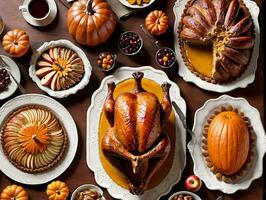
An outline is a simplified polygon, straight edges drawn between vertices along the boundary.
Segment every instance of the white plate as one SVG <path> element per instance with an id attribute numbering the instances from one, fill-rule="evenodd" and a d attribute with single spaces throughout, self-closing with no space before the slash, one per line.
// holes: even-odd
<path id="1" fill-rule="evenodd" d="M 120 2 L 121 3 L 127 7 L 132 8 L 136 8 L 134 9 L 138 8 L 136 9 L 145 8 L 149 6 L 156 1 L 154 0 L 150 0 L 150 2 L 148 3 L 142 3 L 142 5 L 134 4 L 132 5 L 128 3 L 128 0 L 119 0 Z"/>
<path id="2" fill-rule="evenodd" d="M 47 93 L 51 96 L 58 98 L 63 98 L 76 93 L 80 90 L 84 88 L 89 82 L 89 81 L 91 74 L 92 68 L 90 63 L 85 53 L 79 48 L 69 41 L 67 40 L 56 40 L 58 41 L 54 41 L 46 42 L 40 47 L 36 50 L 31 59 L 30 63 L 29 74 L 32 79 L 37 85 L 39 88 Z M 48 87 L 41 85 L 41 81 L 38 76 L 37 78 L 36 71 L 36 64 L 41 54 L 51 48 L 56 47 L 60 47 L 65 47 L 74 51 L 75 51 L 82 60 L 84 65 L 84 68 L 85 72 L 81 80 L 75 85 L 66 90 L 54 91 Z"/>
<path id="3" fill-rule="evenodd" d="M 171 200 L 177 195 L 189 195 L 193 197 L 193 200 L 201 200 L 201 198 L 197 195 L 194 193 L 187 191 L 180 191 L 178 192 L 177 192 L 170 196 L 171 197 L 167 200 Z"/>
<path id="4" fill-rule="evenodd" d="M 195 175 L 199 176 L 205 184 L 208 189 L 215 190 L 219 190 L 225 193 L 230 194 L 234 193 L 239 190 L 244 190 L 248 188 L 252 182 L 254 180 L 262 176 L 263 168 L 263 157 L 265 153 L 266 149 L 266 138 L 265 133 L 260 117 L 258 110 L 249 104 L 246 99 L 242 98 L 234 98 L 227 95 L 223 95 L 216 99 L 209 100 L 200 108 L 195 113 L 193 129 L 194 135 L 191 140 L 188 144 L 188 148 L 194 162 L 194 171 Z M 249 118 L 253 128 L 256 135 L 256 140 L 255 145 L 256 153 L 253 155 L 256 157 L 250 168 L 241 179 L 234 184 L 228 184 L 224 182 L 217 180 L 215 176 L 210 170 L 205 163 L 205 161 L 202 155 L 201 144 L 203 131 L 203 127 L 210 114 L 216 109 L 222 106 L 226 106 L 231 105 L 236 108 L 242 112 Z"/>
<path id="5" fill-rule="evenodd" d="M 3 105 L 0 109 L 0 125 L 1 127 L 6 117 L 14 111 L 23 106 L 30 105 L 39 105 L 44 106 L 48 108 L 53 111 L 56 116 L 62 123 L 65 129 L 68 136 L 68 146 L 64 155 L 60 161 L 52 168 L 40 173 L 32 174 L 24 172 L 20 170 L 10 163 L 4 154 L 1 144 L 0 146 L 0 159 L 1 161 L 0 168 L 5 175 L 14 180 L 20 183 L 31 185 L 37 185 L 46 183 L 54 179 L 63 173 L 69 166 L 73 160 L 75 156 L 78 144 L 78 135 L 76 126 L 74 121 L 70 114 L 63 105 L 53 99 L 49 97 L 44 95 L 34 94 L 26 94 L 24 95 L 18 96 L 12 99 Z"/>
<path id="6" fill-rule="evenodd" d="M 157 70 L 151 67 L 146 66 L 144 67 L 135 68 L 127 67 L 122 67 L 115 71 L 114 74 L 104 78 L 99 89 L 95 91 L 92 97 L 91 104 L 87 113 L 87 163 L 89 167 L 93 171 L 97 183 L 101 186 L 107 189 L 110 195 L 117 199 L 134 200 L 159 199 L 163 195 L 168 193 L 175 184 L 179 181 L 186 162 L 186 130 L 183 128 L 182 123 L 176 113 L 176 145 L 175 154 L 172 166 L 168 174 L 160 184 L 154 188 L 147 191 L 141 196 L 133 195 L 127 190 L 116 184 L 106 173 L 101 163 L 99 156 L 99 148 L 98 131 L 99 121 L 102 109 L 107 92 L 107 82 L 113 81 L 116 83 L 120 82 L 126 79 L 132 78 L 132 73 L 136 71 L 140 71 L 144 73 L 144 77 L 156 81 L 159 85 L 166 81 L 172 85 L 170 89 L 170 98 L 179 105 L 183 113 L 186 114 L 186 103 L 180 95 L 179 87 L 173 82 L 169 80 L 167 76 L 163 71 Z"/>
<path id="7" fill-rule="evenodd" d="M 222 93 L 226 92 L 231 91 L 237 88 L 244 88 L 255 80 L 255 74 L 257 67 L 257 62 L 259 54 L 260 34 L 260 29 L 258 21 L 259 9 L 256 2 L 248 0 L 243 0 L 250 12 L 255 26 L 255 43 L 250 63 L 244 73 L 240 77 L 233 81 L 229 83 L 221 84 L 214 84 L 204 81 L 195 75 L 188 69 L 183 60 L 180 50 L 178 35 L 178 26 L 181 19 L 181 16 L 185 7 L 187 0 L 177 0 L 177 1 L 173 9 L 175 16 L 175 25 L 174 29 L 175 41 L 174 43 L 175 47 L 175 51 L 177 56 L 178 66 L 179 64 L 178 73 L 185 81 L 193 83 L 199 87 L 205 90 L 217 92 Z"/>
<path id="8" fill-rule="evenodd" d="M 7 64 L 9 68 L 9 70 L 20 84 L 21 76 L 19 68 L 15 62 L 10 58 L 6 56 L 2 55 L 0 55 Z M 7 98 L 13 94 L 16 90 L 18 86 L 17 85 L 14 81 L 12 77 L 10 77 L 11 82 L 8 86 L 8 87 L 5 91 L 1 92 L 0 93 L 0 100 Z"/>

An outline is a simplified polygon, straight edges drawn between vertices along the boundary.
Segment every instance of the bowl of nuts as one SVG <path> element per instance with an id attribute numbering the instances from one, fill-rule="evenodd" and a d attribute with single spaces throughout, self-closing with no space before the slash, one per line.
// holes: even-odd
<path id="1" fill-rule="evenodd" d="M 136 33 L 131 31 L 127 31 L 127 32 L 122 33 L 119 38 L 118 42 L 118 46 L 121 52 L 125 54 L 126 55 L 136 55 L 142 49 L 143 45 L 143 41 L 141 37 L 141 36 Z"/>
<path id="2" fill-rule="evenodd" d="M 191 192 L 185 191 L 180 191 L 175 193 L 167 200 L 201 200 L 201 198 L 197 195 Z"/>
<path id="3" fill-rule="evenodd" d="M 116 55 L 109 52 L 103 52 L 99 54 L 97 62 L 98 66 L 104 71 L 109 71 L 113 69 L 114 68 L 117 56 Z"/>
<path id="4" fill-rule="evenodd" d="M 71 200 L 105 200 L 104 196 L 103 195 L 103 191 L 98 187 L 94 185 L 90 184 L 85 184 L 80 186 L 72 193 Z"/>
<path id="5" fill-rule="evenodd" d="M 173 66 L 176 61 L 176 58 L 175 53 L 171 48 L 165 47 L 163 47 L 159 49 L 156 54 L 155 58 L 157 62 L 157 64 L 161 66 L 163 68 L 169 68 Z"/>

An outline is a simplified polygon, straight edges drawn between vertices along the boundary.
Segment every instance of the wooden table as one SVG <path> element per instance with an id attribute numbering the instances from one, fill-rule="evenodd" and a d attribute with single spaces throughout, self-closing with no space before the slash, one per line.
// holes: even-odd
<path id="1" fill-rule="evenodd" d="M 82 90 L 75 95 L 59 100 L 68 110 L 75 120 L 79 134 L 79 144 L 75 159 L 69 168 L 58 179 L 68 182 L 71 192 L 80 185 L 87 183 L 95 184 L 94 176 L 87 166 L 86 161 L 86 111 L 89 107 L 92 94 L 100 85 L 102 79 L 113 72 L 104 73 L 97 67 L 96 62 L 97 55 L 103 51 L 110 50 L 116 52 L 118 57 L 118 66 L 138 66 L 149 65 L 158 68 L 155 62 L 154 57 L 156 49 L 152 43 L 138 26 L 143 23 L 146 15 L 151 9 L 161 9 L 166 11 L 170 19 L 170 26 L 167 34 L 160 38 L 161 43 L 165 46 L 173 47 L 173 38 L 174 16 L 172 10 L 175 0 L 171 0 L 165 1 L 161 0 L 156 2 L 153 6 L 146 10 L 133 16 L 125 22 L 120 22 L 117 27 L 117 30 L 109 42 L 96 48 L 82 46 L 78 45 L 85 51 L 93 67 L 90 83 Z M 6 25 L 5 31 L 16 28 L 20 28 L 24 30 L 29 34 L 32 48 L 30 52 L 22 58 L 14 59 L 20 68 L 22 76 L 22 84 L 29 93 L 43 93 L 30 78 L 28 74 L 29 62 L 33 51 L 39 47 L 43 42 L 52 40 L 63 39 L 67 39 L 74 42 L 67 30 L 66 19 L 67 9 L 58 0 L 57 3 L 59 12 L 54 22 L 49 26 L 42 28 L 37 28 L 30 25 L 25 21 L 18 9 L 19 5 L 24 1 L 20 0 L 10 0 L 6 1 L 0 0 L 1 15 Z M 220 94 L 205 91 L 190 83 L 185 82 L 178 74 L 178 66 L 176 65 L 170 69 L 164 71 L 168 74 L 169 78 L 178 84 L 181 90 L 181 93 L 187 104 L 187 118 L 188 126 L 192 128 L 194 114 L 197 109 L 203 105 L 206 100 L 213 98 L 217 98 Z M 263 78 L 263 63 L 262 56 L 260 56 L 255 82 L 251 84 L 245 89 L 238 89 L 227 94 L 236 97 L 240 96 L 246 98 L 250 104 L 257 108 L 260 112 L 262 121 L 264 119 Z M 127 30 L 133 30 L 141 34 L 144 40 L 144 49 L 140 55 L 133 57 L 128 57 L 121 54 L 117 47 L 117 38 L 120 33 Z M 244 191 L 240 191 L 230 196 L 234 199 L 248 200 L 253 199 L 259 200 L 263 198 L 263 184 L 262 177 L 252 183 L 249 189 Z M 180 182 L 173 188 L 169 194 L 161 199 L 167 199 L 170 194 L 180 190 L 184 190 L 184 178 L 193 173 L 193 163 L 189 154 L 187 151 L 187 163 Z M 47 199 L 45 193 L 46 185 L 34 186 L 30 186 L 24 185 L 32 200 L 42 200 Z M 216 191 L 210 191 L 203 185 L 202 189 L 197 193 L 205 200 L 214 200 L 223 193 Z M 0 191 L 9 184 L 16 183 L 0 172 Z M 256 0 L 260 7 L 262 7 L 262 0 Z M 5 54 L 2 47 L 0 47 L 0 54 Z M 108 199 L 112 199 L 106 191 L 105 195 Z M 17 91 L 10 99 L 20 94 Z M 8 99 L 4 101 L 0 101 L 1 106 Z M 259 18 L 261 23 L 262 17 Z M 188 135 L 188 142 L 190 138 Z"/>

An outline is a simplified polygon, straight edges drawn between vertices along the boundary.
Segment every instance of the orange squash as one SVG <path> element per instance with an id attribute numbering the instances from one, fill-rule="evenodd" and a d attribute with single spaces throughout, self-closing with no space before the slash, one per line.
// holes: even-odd
<path id="1" fill-rule="evenodd" d="M 167 15 L 162 11 L 160 10 L 155 10 L 151 12 L 150 12 L 146 18 L 145 21 L 145 25 L 147 29 L 152 33 L 150 34 L 157 35 L 161 35 L 165 33 L 168 28 L 168 24 L 169 24 Z"/>
<path id="2" fill-rule="evenodd" d="M 80 0 L 73 3 L 72 7 L 69 9 L 67 17 L 68 31 L 77 42 L 81 44 L 92 46 L 96 46 L 107 41 L 115 29 L 116 23 L 116 19 L 111 9 L 108 4 L 105 0 Z"/>
<path id="3" fill-rule="evenodd" d="M 211 161 L 220 173 L 227 175 L 232 175 L 238 172 L 246 162 L 248 156 L 250 143 L 249 140 L 249 131 L 243 119 L 236 113 L 232 111 L 224 111 L 214 117 L 210 124 L 208 131 L 208 135 L 207 140 L 208 151 Z"/>
<path id="4" fill-rule="evenodd" d="M 28 200 L 28 195 L 26 191 L 25 191 L 23 187 L 15 185 L 10 185 L 8 186 L 3 190 L 1 194 L 1 198 L 0 200 Z"/>
<path id="5" fill-rule="evenodd" d="M 47 187 L 46 193 L 47 195 L 49 200 L 66 200 L 69 194 L 69 189 L 65 182 L 58 181 L 54 181 L 50 183 Z"/>
<path id="6" fill-rule="evenodd" d="M 3 41 L 2 44 L 5 51 L 13 57 L 20 57 L 26 54 L 30 46 L 29 37 L 25 31 L 19 29 L 15 29 L 5 33 L 7 34 L 3 37 Z"/>

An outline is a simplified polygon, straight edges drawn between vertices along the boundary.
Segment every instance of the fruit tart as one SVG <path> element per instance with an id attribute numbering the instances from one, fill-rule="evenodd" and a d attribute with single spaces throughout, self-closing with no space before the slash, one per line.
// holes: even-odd
<path id="1" fill-rule="evenodd" d="M 206 123 L 204 127 L 202 143 L 202 153 L 205 159 L 208 168 L 214 173 L 216 177 L 219 181 L 223 181 L 227 183 L 234 183 L 242 176 L 244 172 L 250 168 L 252 159 L 255 140 L 255 134 L 249 119 L 244 114 L 237 109 L 230 106 L 222 107 L 216 110 L 211 114 Z"/>
<path id="2" fill-rule="evenodd" d="M 13 112 L 5 121 L 1 130 L 1 142 L 4 153 L 11 163 L 21 170 L 30 173 L 42 172 L 52 167 L 62 158 L 68 143 L 67 135 L 65 132 L 64 128 L 54 114 L 46 108 L 35 105 L 29 105 L 21 108 Z"/>
<path id="3" fill-rule="evenodd" d="M 43 53 L 37 62 L 36 70 L 36 74 L 40 79 L 42 85 L 48 87 L 54 91 L 58 91 L 67 89 L 77 84 L 82 78 L 84 74 L 84 65 L 81 59 L 76 52 L 70 49 L 63 47 L 55 47 L 50 49 Z"/>
<path id="4" fill-rule="evenodd" d="M 229 82 L 241 76 L 249 64 L 253 50 L 255 34 L 254 33 L 254 25 L 249 10 L 245 5 L 242 0 L 189 0 L 187 3 L 178 28 L 179 42 L 183 59 L 186 65 L 191 72 L 203 80 L 213 83 L 222 83 Z M 201 50 L 204 51 L 208 48 L 210 52 L 210 56 L 211 60 L 200 67 L 195 61 L 196 54 L 193 59 L 189 54 L 190 47 L 198 49 L 197 54 L 198 59 L 204 60 L 200 54 Z M 204 65 L 209 65 L 208 70 L 204 69 Z"/>

